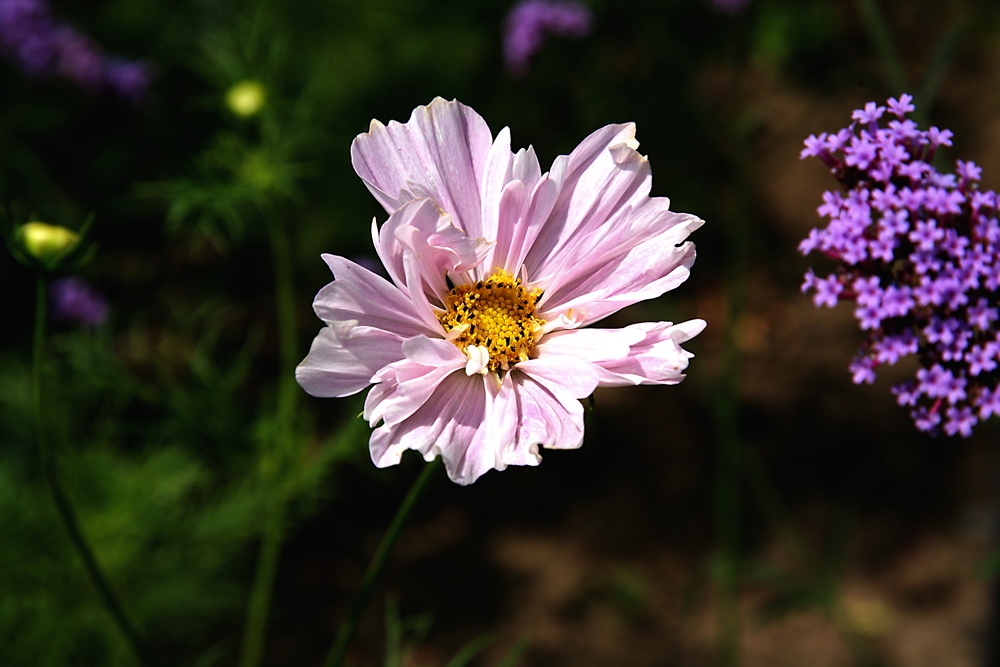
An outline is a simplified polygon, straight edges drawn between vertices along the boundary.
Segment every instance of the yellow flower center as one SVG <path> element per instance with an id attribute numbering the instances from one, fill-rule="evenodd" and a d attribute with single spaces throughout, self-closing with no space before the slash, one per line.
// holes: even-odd
<path id="1" fill-rule="evenodd" d="M 451 341 L 464 353 L 469 346 L 485 347 L 489 355 L 488 368 L 493 371 L 500 369 L 506 370 L 515 363 L 528 360 L 545 322 L 534 316 L 535 307 L 542 294 L 540 289 L 527 289 L 507 271 L 498 268 L 485 280 L 453 287 L 445 298 L 446 311 L 438 316 Z"/>

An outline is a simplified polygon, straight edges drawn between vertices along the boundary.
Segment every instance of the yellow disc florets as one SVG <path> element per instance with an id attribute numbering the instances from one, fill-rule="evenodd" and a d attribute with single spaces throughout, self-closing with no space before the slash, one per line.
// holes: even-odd
<path id="1" fill-rule="evenodd" d="M 542 294 L 540 289 L 527 289 L 507 271 L 497 268 L 487 279 L 471 284 L 465 284 L 454 287 L 445 298 L 446 311 L 437 316 L 453 343 L 464 352 L 471 346 L 485 347 L 489 356 L 487 367 L 491 370 L 506 369 L 519 361 L 526 361 L 541 333 L 541 329 L 545 322 L 534 316 L 535 307 Z"/>

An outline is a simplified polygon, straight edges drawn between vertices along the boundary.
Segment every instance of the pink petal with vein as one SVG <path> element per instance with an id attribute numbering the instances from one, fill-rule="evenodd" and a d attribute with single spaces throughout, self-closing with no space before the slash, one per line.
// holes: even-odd
<path id="1" fill-rule="evenodd" d="M 546 382 L 533 374 L 522 373 L 515 370 L 506 379 L 497 397 L 498 410 L 509 416 L 517 412 L 515 438 L 503 441 L 499 458 L 506 464 L 517 465 L 535 465 L 540 459 L 537 446 L 552 449 L 574 449 L 580 447 L 583 441 L 583 406 L 573 393 L 560 385 Z"/>
<path id="2" fill-rule="evenodd" d="M 324 254 L 322 257 L 337 278 L 319 291 L 314 301 L 314 309 L 319 318 L 329 323 L 353 320 L 360 325 L 385 330 L 405 337 L 434 332 L 439 325 L 435 321 L 433 326 L 417 317 L 415 309 L 410 298 L 383 278 L 351 261 L 339 256 Z"/>
<path id="3" fill-rule="evenodd" d="M 412 198 L 431 197 L 454 218 L 456 225 L 472 237 L 482 237 L 481 210 L 479 187 L 493 139 L 486 123 L 474 110 L 457 102 L 436 98 L 430 105 L 417 107 L 405 125 L 392 120 L 387 126 L 373 120 L 369 131 L 355 138 L 351 148 L 352 162 L 356 172 L 390 214 Z"/>
<path id="4" fill-rule="evenodd" d="M 626 358 L 597 362 L 603 370 L 600 386 L 618 386 L 648 384 L 675 384 L 683 380 L 685 370 L 692 355 L 681 347 L 682 343 L 692 338 L 705 328 L 704 320 L 692 320 L 674 325 L 666 322 L 633 324 L 622 331 L 640 332 L 644 335 L 640 342 L 633 344 Z"/>
<path id="5" fill-rule="evenodd" d="M 461 485 L 471 484 L 483 474 L 496 466 L 497 460 L 491 436 L 492 423 L 489 417 L 492 397 L 486 384 L 494 381 L 479 375 L 467 376 L 463 373 L 452 373 L 441 382 L 427 401 L 405 421 L 394 425 L 384 424 L 374 430 L 370 442 L 372 458 L 376 466 L 384 467 L 398 463 L 403 451 L 410 449 L 418 451 L 429 461 L 439 455 L 443 458 L 449 479 Z"/>
<path id="6" fill-rule="evenodd" d="M 309 353 L 296 369 L 296 380 L 310 395 L 321 397 L 342 397 L 357 393 L 371 384 L 373 376 L 383 367 L 403 358 L 402 338 L 397 334 L 366 326 L 357 326 L 356 320 L 332 324 L 322 329 L 312 343 Z"/>
<path id="7" fill-rule="evenodd" d="M 425 404 L 441 382 L 449 375 L 464 368 L 467 359 L 455 346 L 446 341 L 422 336 L 405 341 L 401 346 L 406 358 L 387 365 L 373 376 L 379 390 L 374 399 L 366 401 L 364 417 L 373 425 L 383 420 L 389 427 L 404 421 Z"/>
<path id="8" fill-rule="evenodd" d="M 486 257 L 491 245 L 483 239 L 473 239 L 452 224 L 451 217 L 441 210 L 433 200 L 424 198 L 409 201 L 391 215 L 378 233 L 376 249 L 397 285 L 406 291 L 408 287 L 405 277 L 404 254 L 409 252 L 416 258 L 425 291 L 438 301 L 447 293 L 446 275 L 458 279 L 477 266 Z"/>

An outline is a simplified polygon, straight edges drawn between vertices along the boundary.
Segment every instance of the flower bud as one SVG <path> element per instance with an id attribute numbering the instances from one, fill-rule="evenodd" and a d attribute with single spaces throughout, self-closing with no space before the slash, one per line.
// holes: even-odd
<path id="1" fill-rule="evenodd" d="M 79 235 L 75 232 L 66 228 L 37 221 L 25 223 L 17 229 L 17 239 L 26 254 L 47 266 L 51 266 L 60 258 L 72 253 L 80 241 Z"/>
<path id="2" fill-rule="evenodd" d="M 256 80 L 244 80 L 235 84 L 226 92 L 225 103 L 228 109 L 234 114 L 243 118 L 248 118 L 258 114 L 266 102 L 266 91 L 262 83 Z"/>

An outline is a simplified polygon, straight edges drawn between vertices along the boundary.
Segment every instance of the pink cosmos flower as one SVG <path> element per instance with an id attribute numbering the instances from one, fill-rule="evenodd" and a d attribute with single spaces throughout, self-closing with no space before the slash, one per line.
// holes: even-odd
<path id="1" fill-rule="evenodd" d="M 584 412 L 581 402 L 599 386 L 678 383 L 691 355 L 679 345 L 704 329 L 704 321 L 639 323 L 620 329 L 584 328 L 633 303 L 658 296 L 684 282 L 695 259 L 695 248 L 685 237 L 704 222 L 695 216 L 671 212 L 667 198 L 650 198 L 651 176 L 648 160 L 637 152 L 634 124 L 609 125 L 588 136 L 569 156 L 559 156 L 544 175 L 532 148 L 512 153 L 508 127 L 494 139 L 484 120 L 468 106 L 439 99 L 415 109 L 407 123 L 373 121 L 368 132 L 357 137 L 352 146 L 353 167 L 390 216 L 380 228 L 372 222 L 373 245 L 388 274 L 389 281 L 340 256 L 322 255 L 336 278 L 316 295 L 314 310 L 326 323 L 295 374 L 300 385 L 315 397 L 344 397 L 370 386 L 363 415 L 372 426 L 371 455 L 378 468 L 398 464 L 405 449 L 418 450 L 428 462 L 440 454 L 452 481 L 468 485 L 489 470 L 540 463 L 539 447 L 570 450 L 582 445 Z"/>

